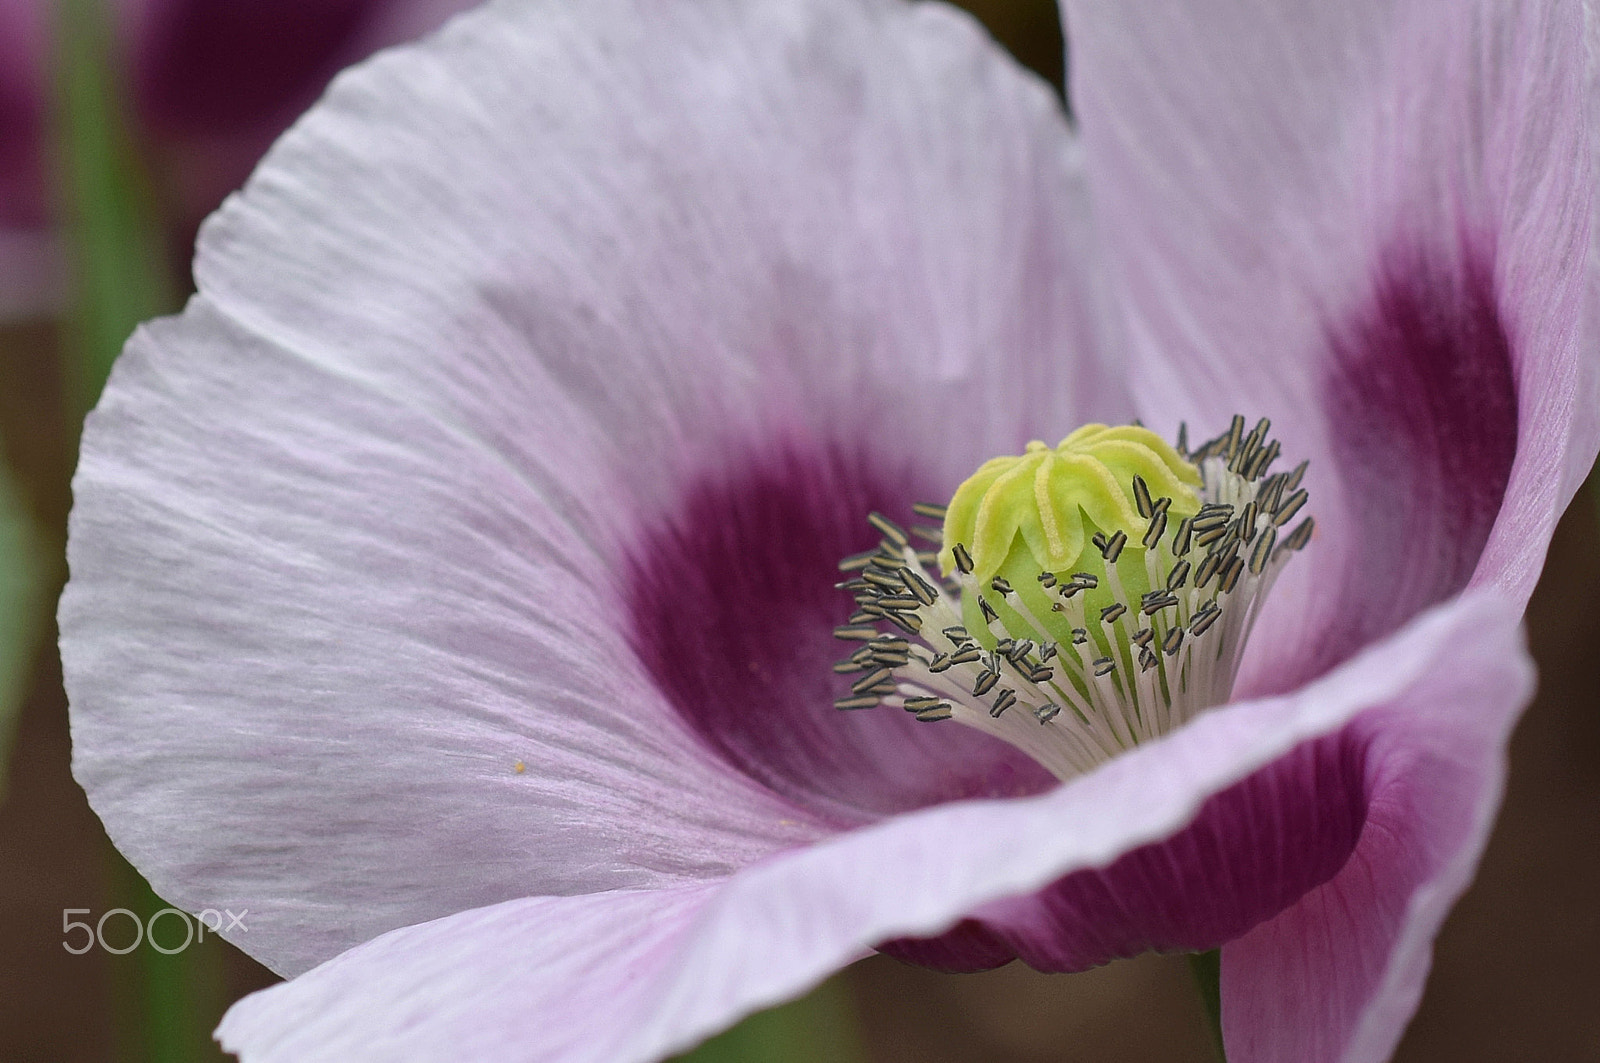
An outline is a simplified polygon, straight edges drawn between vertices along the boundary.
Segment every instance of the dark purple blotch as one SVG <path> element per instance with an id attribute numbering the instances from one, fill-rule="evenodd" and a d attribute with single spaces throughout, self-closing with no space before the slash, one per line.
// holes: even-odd
<path id="1" fill-rule="evenodd" d="M 632 552 L 630 580 L 633 641 L 642 662 L 687 723 L 730 765 L 806 810 L 842 828 L 961 797 L 1010 796 L 1040 792 L 1054 783 L 1053 776 L 1010 746 L 959 725 L 920 724 L 901 710 L 886 708 L 848 712 L 833 709 L 833 700 L 847 693 L 849 677 L 834 674 L 831 665 L 861 645 L 833 639 L 833 628 L 846 622 L 854 608 L 850 596 L 837 588 L 840 558 L 873 547 L 878 537 L 865 518 L 875 508 L 904 523 L 918 494 L 917 478 L 842 447 L 789 445 L 760 451 L 741 467 L 688 488 L 680 511 L 651 530 Z"/>
<path id="2" fill-rule="evenodd" d="M 1019 958 L 1042 972 L 1074 972 L 1145 952 L 1197 952 L 1219 947 L 1273 916 L 1340 871 L 1364 827 L 1368 796 L 1364 739 L 1353 728 L 1307 744 L 1209 799 L 1191 825 L 1169 839 L 1130 851 L 1105 868 L 1069 874 L 1037 894 L 987 905 L 941 938 L 886 942 L 881 950 L 919 964 L 952 971 L 983 970 Z"/>
<path id="3" fill-rule="evenodd" d="M 1390 252 L 1378 266 L 1372 297 L 1330 332 L 1329 369 L 1322 386 L 1332 437 L 1333 461 L 1347 498 L 1354 553 L 1344 565 L 1330 622 L 1315 651 L 1293 678 L 1304 682 L 1399 627 L 1414 615 L 1462 590 L 1471 578 L 1501 508 L 1517 447 L 1518 419 L 1514 353 L 1500 313 L 1490 256 L 1470 249 L 1449 265 L 1420 252 Z"/>

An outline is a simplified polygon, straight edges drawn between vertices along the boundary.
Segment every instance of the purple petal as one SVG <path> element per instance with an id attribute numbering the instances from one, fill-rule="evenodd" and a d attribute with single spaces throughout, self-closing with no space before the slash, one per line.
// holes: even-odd
<path id="1" fill-rule="evenodd" d="M 171 184 L 183 227 L 192 226 L 242 183 L 276 136 L 320 95 L 334 73 L 382 48 L 425 35 L 477 0 L 257 0 L 246 4 L 215 0 L 117 0 L 116 15 L 129 59 L 131 89 L 161 177 Z"/>
<path id="2" fill-rule="evenodd" d="M 630 604 L 638 653 L 661 690 L 708 745 L 737 769 L 838 827 L 853 826 L 889 814 L 956 798 L 1036 793 L 1054 786 L 1055 777 L 1009 745 L 965 727 L 931 727 L 893 709 L 841 713 L 830 706 L 856 676 L 838 677 L 830 666 L 854 648 L 833 638 L 833 628 L 849 621 L 851 598 L 837 588 L 839 558 L 873 547 L 879 538 L 864 516 L 875 509 L 910 522 L 909 499 L 945 496 L 921 490 L 909 474 L 892 475 L 864 457 L 789 448 L 730 480 L 704 484 L 692 491 L 679 514 L 633 549 Z"/>
<path id="3" fill-rule="evenodd" d="M 39 227 L 45 220 L 45 190 L 39 164 L 42 137 L 48 32 L 39 0 L 0 0 L 0 234 L 9 229 Z M 0 305 L 5 301 L 0 290 Z"/>
<path id="4" fill-rule="evenodd" d="M 1020 957 L 1037 971 L 1076 972 L 1146 952 L 1203 952 L 1223 945 L 1280 912 L 1335 875 L 1350 856 L 1367 816 L 1364 781 L 1365 741 L 1348 729 L 1305 744 L 1208 800 L 1194 821 L 1173 837 L 1127 853 L 1105 869 L 1078 871 L 1034 895 L 992 903 L 973 913 L 967 928 L 952 940 L 894 942 L 882 951 L 929 966 L 958 971 L 991 968 L 1000 955 Z"/>
<path id="5" fill-rule="evenodd" d="M 814 837 L 818 828 L 718 763 L 676 719 L 631 658 L 612 571 L 528 475 L 455 429 L 245 332 L 200 299 L 185 316 L 144 329 L 129 347 L 87 433 L 77 477 L 69 554 L 74 577 L 61 605 L 62 645 L 73 715 L 76 774 L 119 845 L 167 899 L 194 909 L 245 907 L 279 914 L 241 943 L 281 970 L 297 970 L 391 927 L 520 895 L 659 885 L 724 873 L 770 850 Z"/>
<path id="6" fill-rule="evenodd" d="M 35 0 L 0 0 L 0 320 L 58 310 L 63 290 L 63 273 L 57 246 L 47 228 L 48 206 L 40 160 L 45 99 L 47 34 L 42 5 Z"/>
<path id="7" fill-rule="evenodd" d="M 1202 0 L 1147 19 L 1114 2 L 1074 0 L 1067 5 L 1074 86 L 1100 221 L 1126 311 L 1126 328 L 1143 406 L 1156 424 L 1183 418 L 1211 432 L 1235 411 L 1273 417 L 1291 460 L 1306 456 L 1319 537 L 1281 583 L 1242 679 L 1243 690 L 1287 690 L 1471 582 L 1494 584 L 1524 601 L 1537 575 L 1552 526 L 1595 456 L 1597 395 L 1595 265 L 1594 90 L 1580 4 Z"/>
<path id="8" fill-rule="evenodd" d="M 377 49 L 424 34 L 475 0 L 258 0 L 241 4 L 216 0 L 117 0 L 110 4 L 119 36 L 118 57 L 128 61 L 141 149 L 156 168 L 177 229 L 192 236 L 193 227 L 247 176 L 275 136 L 318 96 L 334 73 Z M 49 96 L 47 0 L 0 0 L 0 317 L 59 311 L 67 285 L 50 225 L 45 135 Z"/>
<path id="9" fill-rule="evenodd" d="M 1372 720 L 1374 745 L 1393 721 L 1474 699 L 1484 719 L 1508 720 L 1531 691 L 1531 669 L 1519 646 L 1516 607 L 1490 595 L 1473 595 L 1429 614 L 1295 696 L 1227 707 L 1046 795 L 1019 800 L 959 802 L 909 814 L 746 868 L 724 884 L 574 898 L 533 898 L 393 932 L 302 977 L 236 1004 L 219 1033 L 244 1061 L 382 1058 L 402 1052 L 409 1059 L 518 1058 L 619 1063 L 656 1059 L 712 1033 L 750 1011 L 798 994 L 879 940 L 944 932 L 984 905 L 1032 892 L 1070 872 L 1099 867 L 1184 827 L 1207 799 L 1308 741 Z M 1391 762 L 1372 765 L 1379 780 Z"/>
<path id="10" fill-rule="evenodd" d="M 1352 509 L 1348 515 L 1358 557 L 1346 565 L 1317 646 L 1300 660 L 1301 675 L 1316 674 L 1361 645 L 1394 629 L 1416 610 L 1453 594 L 1471 579 L 1502 506 L 1516 453 L 1518 418 L 1510 339 L 1500 313 L 1487 252 L 1469 249 L 1463 262 L 1439 266 L 1409 253 L 1380 264 L 1375 291 L 1362 316 L 1346 323 L 1347 332 L 1331 336 L 1333 362 L 1321 384 L 1331 427 L 1332 456 Z M 1332 573 L 1315 572 L 1311 579 L 1329 579 Z"/>
<path id="11" fill-rule="evenodd" d="M 1419 1001 L 1431 961 L 1432 942 L 1451 907 L 1470 882 L 1484 848 L 1504 786 L 1506 744 L 1521 703 L 1517 698 L 1486 697 L 1477 678 L 1440 673 L 1403 703 L 1363 717 L 1349 728 L 1365 746 L 1367 817 L 1359 842 L 1340 874 L 1276 918 L 1225 948 L 1223 973 L 1224 1019 L 1230 1058 L 1246 1063 L 1335 1060 L 1345 1063 L 1377 1063 L 1390 1057 Z"/>
<path id="12" fill-rule="evenodd" d="M 312 102 L 334 72 L 363 55 L 357 43 L 362 30 L 385 0 L 277 0 L 244 4 L 201 0 L 146 0 L 128 6 L 138 12 L 132 22 L 135 85 L 146 120 L 165 136 L 205 137 L 237 132 L 242 128 L 281 125 Z"/>
<path id="13" fill-rule="evenodd" d="M 119 846 L 175 904 L 276 913 L 239 943 L 280 970 L 296 971 L 388 929 L 519 896 L 663 886 L 711 877 L 816 837 L 837 821 L 779 797 L 720 758 L 637 656 L 627 584 L 638 549 L 674 527 L 695 533 L 697 491 L 710 482 L 746 483 L 778 446 L 869 456 L 883 486 L 922 483 L 945 492 L 980 459 L 1120 401 L 1095 364 L 1095 325 L 1074 240 L 1085 227 L 1071 144 L 1048 90 L 1013 67 L 970 21 L 942 9 L 848 2 L 676 7 L 619 2 L 496 6 L 344 76 L 203 232 L 191 307 L 135 336 L 85 433 L 61 622 L 79 777 Z M 839 500 L 816 500 L 827 534 L 844 534 Z M 780 546 L 739 540 L 763 562 Z"/>
<path id="14" fill-rule="evenodd" d="M 246 196 L 224 210 L 196 265 L 206 295 L 269 336 L 321 351 L 345 336 L 368 337 L 362 347 L 329 354 L 375 384 L 418 392 L 402 378 L 446 350 L 477 350 L 473 365 L 418 396 L 439 417 L 474 425 L 507 450 L 553 434 L 543 410 L 558 400 L 584 409 L 605 433 L 582 447 L 624 454 L 629 492 L 652 507 L 676 499 L 662 487 L 663 462 L 696 472 L 726 466 L 729 448 L 794 434 L 865 439 L 893 465 L 914 460 L 948 490 L 982 460 L 1097 411 L 1122 412 L 1122 393 L 1098 366 L 1097 320 L 1083 247 L 1087 224 L 1072 141 L 1046 87 L 1015 69 L 970 21 L 945 9 L 877 2 L 731 5 L 671 14 L 650 5 L 617 0 L 578 8 L 507 5 L 462 22 L 426 47 L 388 56 L 351 77 L 279 147 Z M 374 298 L 416 309 L 377 320 Z"/>

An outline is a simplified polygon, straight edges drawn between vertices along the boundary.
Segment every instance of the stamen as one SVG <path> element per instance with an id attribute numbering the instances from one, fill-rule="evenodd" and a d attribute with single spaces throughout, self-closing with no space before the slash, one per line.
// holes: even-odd
<path id="1" fill-rule="evenodd" d="M 876 549 L 841 559 L 838 565 L 839 570 L 845 572 L 858 571 L 867 567 L 877 553 Z"/>
<path id="2" fill-rule="evenodd" d="M 958 490 L 949 506 L 919 503 L 911 508 L 916 517 L 944 523 L 941 533 L 913 524 L 908 531 L 876 511 L 867 517 L 882 539 L 879 547 L 839 562 L 858 610 L 835 636 L 863 644 L 833 670 L 851 679 L 848 695 L 834 701 L 838 709 L 901 708 L 921 722 L 959 721 L 1011 742 L 1064 780 L 1083 773 L 1133 746 L 1153 740 L 1227 699 L 1263 599 L 1290 556 L 1308 543 L 1315 528 L 1310 516 L 1282 533 L 1308 503 L 1304 462 L 1288 473 L 1268 473 L 1282 451 L 1264 418 L 1246 434 L 1244 418 L 1236 416 L 1225 433 L 1188 451 L 1186 426 L 1173 449 L 1142 427 L 1085 426 L 1053 448 L 1031 443 L 1023 456 L 991 460 Z M 912 537 L 941 544 L 938 553 L 913 549 Z M 936 562 L 944 579 L 929 575 Z"/>
<path id="3" fill-rule="evenodd" d="M 883 534 L 886 541 L 896 548 L 903 549 L 908 545 L 908 538 L 906 532 L 893 522 L 879 513 L 873 512 L 868 515 L 869 522 Z"/>

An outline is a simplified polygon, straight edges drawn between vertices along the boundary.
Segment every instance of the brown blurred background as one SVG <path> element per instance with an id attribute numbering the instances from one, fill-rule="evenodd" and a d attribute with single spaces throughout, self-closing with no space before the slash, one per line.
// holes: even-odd
<path id="1" fill-rule="evenodd" d="M 1397 1058 L 1407 1063 L 1542 1060 L 1600 1063 L 1600 522 L 1593 492 L 1581 494 L 1559 529 L 1527 622 L 1541 677 L 1540 694 L 1515 735 L 1508 796 L 1478 879 L 1445 926 L 1424 1001 Z M 96 949 L 78 957 L 62 949 L 62 909 L 117 907 L 136 888 L 70 774 L 66 707 L 53 641 L 39 655 L 14 746 L 9 793 L 0 806 L 0 1062 L 129 1059 L 124 1020 L 140 1006 L 129 991 L 153 957 L 146 947 L 120 957 Z M 857 1009 L 871 1058 L 879 1063 L 1043 1063 L 1047 1061 L 1192 1061 L 1206 1063 L 1213 1057 L 1186 964 L 1180 959 L 1148 957 L 1077 976 L 1041 976 L 1018 966 L 975 976 L 938 975 L 877 956 L 842 976 Z M 27 500 L 59 544 L 65 524 L 74 427 L 65 423 L 57 325 L 0 326 L 0 442 L 26 488 Z M 1062 49 L 1050 0 L 968 0 L 971 7 L 1019 58 L 1059 86 Z M 230 946 L 214 945 L 183 968 L 190 1000 L 213 1022 L 234 999 L 275 979 Z"/>

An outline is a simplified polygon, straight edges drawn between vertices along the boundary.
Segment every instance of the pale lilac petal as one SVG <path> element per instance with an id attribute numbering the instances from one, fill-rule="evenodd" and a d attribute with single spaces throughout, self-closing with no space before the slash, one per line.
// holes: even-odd
<path id="1" fill-rule="evenodd" d="M 640 661 L 628 584 L 638 549 L 682 521 L 701 485 L 741 481 L 785 454 L 864 456 L 883 484 L 942 492 L 987 454 L 1121 406 L 1095 364 L 1095 327 L 1076 241 L 1085 230 L 1073 145 L 1048 90 L 1016 69 L 970 21 L 941 8 L 858 2 L 660 5 L 499 4 L 345 75 L 203 232 L 191 307 L 135 335 L 85 433 L 60 623 L 79 777 L 117 844 L 175 904 L 269 913 L 240 944 L 281 971 L 299 970 L 387 929 L 519 896 L 663 886 L 724 874 L 774 850 L 810 841 L 842 818 L 773 794 L 717 756 Z M 909 803 L 998 788 L 956 780 Z M 976 740 L 945 728 L 945 768 Z M 850 515 L 819 499 L 830 535 Z M 807 648 L 830 625 L 795 631 Z M 825 697 L 809 710 L 835 720 Z"/>
<path id="2" fill-rule="evenodd" d="M 870 437 L 875 453 L 935 470 L 944 489 L 985 458 L 1102 410 L 1116 417 L 1125 401 L 1101 369 L 1076 148 L 1048 88 L 1015 68 L 970 20 L 936 4 L 714 2 L 685 8 L 610 0 L 596 5 L 496 4 L 422 47 L 387 55 L 349 77 L 277 147 L 244 196 L 221 211 L 195 265 L 203 293 L 249 326 L 474 430 L 506 451 L 542 451 L 550 436 L 576 436 L 563 447 L 626 457 L 628 490 L 650 507 L 676 495 L 662 466 L 722 468 L 731 439 L 771 439 L 786 431 Z M 580 402 L 598 427 L 548 426 L 548 407 Z M 477 352 L 446 379 L 413 380 L 449 350 Z"/>
<path id="3" fill-rule="evenodd" d="M 1203 431 L 1218 431 L 1233 411 L 1273 417 L 1291 461 L 1307 456 L 1319 537 L 1279 585 L 1243 680 L 1244 689 L 1286 689 L 1474 580 L 1527 598 L 1556 519 L 1595 457 L 1600 390 L 1597 314 L 1594 49 L 1584 46 L 1585 10 L 1576 2 L 1200 0 L 1149 17 L 1119 2 L 1071 0 L 1066 4 L 1073 81 L 1097 212 L 1125 312 L 1124 326 L 1145 414 L 1162 428 L 1184 416 Z"/>
<path id="4" fill-rule="evenodd" d="M 1044 796 L 1020 800 L 954 803 L 893 819 L 745 869 L 724 884 L 566 899 L 533 898 L 393 932 L 295 980 L 248 998 L 229 1012 L 219 1035 L 244 1061 L 479 1058 L 624 1063 L 657 1059 L 731 1023 L 745 1013 L 795 995 L 885 938 L 938 933 L 988 903 L 1036 890 L 1070 871 L 1099 867 L 1184 827 L 1205 800 L 1301 744 L 1380 716 L 1428 715 L 1467 698 L 1490 707 L 1483 715 L 1508 720 L 1532 690 L 1531 668 L 1521 648 L 1516 607 L 1494 596 L 1475 594 L 1434 611 L 1296 695 L 1228 707 Z"/>
<path id="5" fill-rule="evenodd" d="M 761 853 L 808 838 L 816 829 L 704 753 L 642 675 L 616 622 L 616 581 L 563 514 L 505 458 L 393 400 L 313 367 L 223 318 L 202 299 L 184 316 L 143 329 L 125 355 L 87 431 L 75 487 L 69 555 L 73 578 L 61 604 L 62 647 L 73 714 L 75 771 L 116 842 L 171 902 L 272 913 L 243 944 L 281 970 L 297 970 L 386 929 L 528 892 L 586 892 L 722 874 Z"/>

